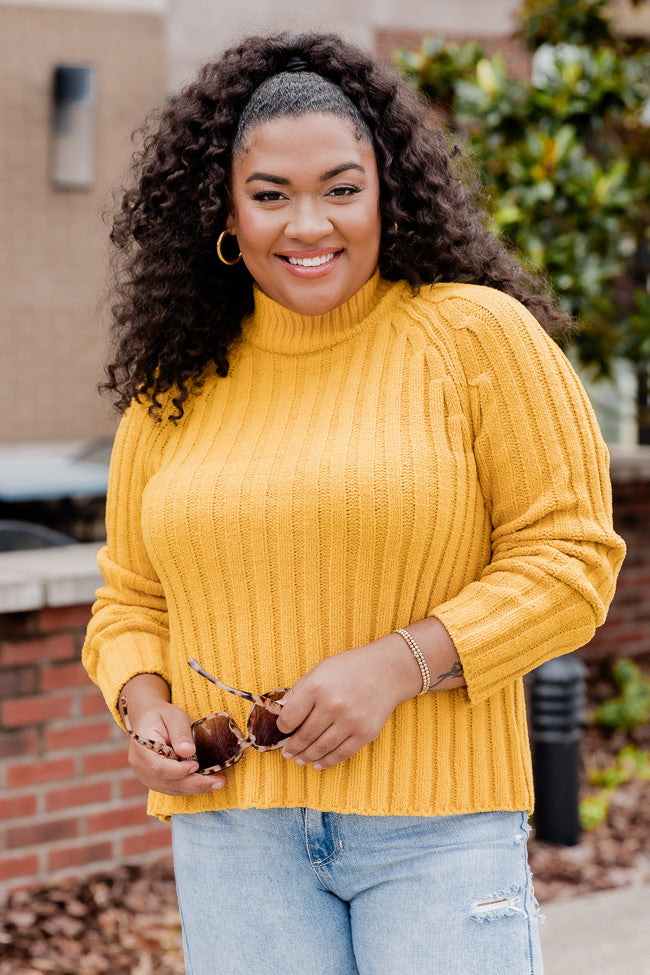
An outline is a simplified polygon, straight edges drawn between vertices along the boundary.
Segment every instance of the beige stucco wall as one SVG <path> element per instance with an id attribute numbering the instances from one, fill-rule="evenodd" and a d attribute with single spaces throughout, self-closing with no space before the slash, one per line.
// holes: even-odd
<path id="1" fill-rule="evenodd" d="M 0 250 L 0 442 L 94 438 L 112 430 L 116 422 L 96 392 L 104 356 L 104 335 L 97 304 L 105 281 L 107 228 L 100 218 L 113 186 L 119 181 L 131 155 L 130 134 L 145 112 L 160 99 L 165 87 L 164 23 L 159 13 L 125 9 L 58 9 L 14 2 L 0 4 L 0 204 L 2 243 Z M 95 146 L 95 181 L 90 191 L 64 191 L 51 188 L 48 173 L 50 130 L 50 94 L 52 67 L 59 63 L 94 65 L 96 86 Z"/>

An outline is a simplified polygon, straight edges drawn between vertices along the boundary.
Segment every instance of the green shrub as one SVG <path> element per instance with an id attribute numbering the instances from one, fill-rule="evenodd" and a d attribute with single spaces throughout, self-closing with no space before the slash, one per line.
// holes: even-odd
<path id="1" fill-rule="evenodd" d="M 577 319 L 578 329 L 572 340 L 579 360 L 599 375 L 609 375 L 615 358 L 626 358 L 638 372 L 640 389 L 647 380 L 650 357 L 650 301 L 647 284 L 650 273 L 650 52 L 628 49 L 610 34 L 600 0 L 531 0 L 522 7 L 522 32 L 534 50 L 530 78 L 513 79 L 501 56 L 486 57 L 478 44 L 448 45 L 439 40 L 425 40 L 418 52 L 397 52 L 396 62 L 415 86 L 426 93 L 457 139 L 463 140 L 481 168 L 495 232 L 519 252 L 524 263 L 547 272 L 558 302 Z"/>
<path id="2" fill-rule="evenodd" d="M 650 719 L 650 681 L 641 675 L 638 667 L 630 659 L 622 658 L 616 662 L 613 668 L 613 676 L 621 692 L 618 696 L 603 703 L 597 708 L 594 717 L 596 723 L 613 730 L 628 732 L 645 725 Z"/>

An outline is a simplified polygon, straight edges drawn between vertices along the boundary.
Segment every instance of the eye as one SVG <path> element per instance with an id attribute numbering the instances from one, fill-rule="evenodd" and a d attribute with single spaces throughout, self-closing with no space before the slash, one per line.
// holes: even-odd
<path id="1" fill-rule="evenodd" d="M 259 191 L 252 195 L 253 200 L 261 202 L 274 202 L 285 198 L 281 192 L 274 190 L 265 190 L 263 191 Z"/>
<path id="2" fill-rule="evenodd" d="M 357 187 L 349 185 L 342 186 L 337 186 L 330 190 L 328 195 L 331 195 L 337 197 L 341 197 L 350 196 L 359 193 L 360 189 Z"/>

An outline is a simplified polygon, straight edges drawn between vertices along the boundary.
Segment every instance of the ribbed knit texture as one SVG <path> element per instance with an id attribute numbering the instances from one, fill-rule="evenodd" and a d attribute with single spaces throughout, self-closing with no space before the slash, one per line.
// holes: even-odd
<path id="1" fill-rule="evenodd" d="M 318 319 L 300 317 L 256 291 L 255 313 L 246 323 L 227 378 L 207 370 L 200 393 L 190 399 L 181 422 L 155 422 L 144 404 L 133 404 L 120 425 L 111 466 L 106 545 L 99 557 L 106 584 L 99 592 L 84 650 L 84 663 L 114 712 L 120 687 L 138 672 L 159 672 L 172 687 L 173 700 L 194 718 L 227 709 L 244 730 L 249 706 L 202 680 L 185 663 L 190 655 L 229 685 L 259 692 L 290 685 L 325 656 L 368 642 L 430 614 L 439 617 L 453 638 L 463 663 L 468 689 L 431 693 L 400 704 L 377 739 L 341 765 L 321 772 L 252 748 L 227 774 L 228 787 L 207 795 L 177 798 L 151 793 L 149 809 L 155 815 L 228 807 L 305 806 L 348 813 L 424 815 L 533 808 L 532 782 L 521 676 L 546 659 L 585 644 L 605 617 L 625 548 L 612 528 L 607 453 L 585 394 L 564 356 L 520 303 L 493 290 L 471 285 L 431 285 L 414 297 L 406 284 L 383 282 L 376 274 L 349 303 Z"/>

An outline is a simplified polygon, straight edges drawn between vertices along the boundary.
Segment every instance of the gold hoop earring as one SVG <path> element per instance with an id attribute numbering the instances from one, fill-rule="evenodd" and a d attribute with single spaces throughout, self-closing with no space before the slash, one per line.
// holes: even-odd
<path id="1" fill-rule="evenodd" d="M 396 239 L 391 246 L 385 249 L 388 253 L 394 250 L 396 246 L 397 242 Z M 393 227 L 395 234 L 397 234 L 399 230 L 399 228 L 397 222 L 394 222 Z"/>
<path id="2" fill-rule="evenodd" d="M 226 235 L 235 237 L 235 235 L 230 231 L 226 229 L 219 236 L 216 245 L 216 251 L 219 259 L 223 264 L 231 266 L 236 264 L 240 261 L 242 256 L 240 251 L 234 260 L 230 260 L 225 257 L 222 250 L 223 241 Z"/>

